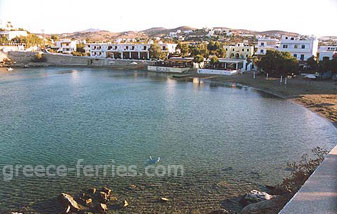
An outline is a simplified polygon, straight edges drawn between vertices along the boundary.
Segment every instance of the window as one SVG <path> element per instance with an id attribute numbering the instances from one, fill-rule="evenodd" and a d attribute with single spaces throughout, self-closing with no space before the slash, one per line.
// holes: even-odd
<path id="1" fill-rule="evenodd" d="M 249 49 L 247 49 L 247 52 L 249 52 Z"/>
<path id="2" fill-rule="evenodd" d="M 300 46 L 303 48 L 301 49 L 305 49 L 305 45 Z"/>
<path id="3" fill-rule="evenodd" d="M 294 45 L 294 48 L 297 49 L 298 47 L 298 45 Z"/>
<path id="4" fill-rule="evenodd" d="M 301 54 L 301 59 L 303 62 L 304 58 L 304 54 Z"/>
<path id="5" fill-rule="evenodd" d="M 146 50 L 147 48 L 148 47 L 144 46 L 143 50 Z"/>
<path id="6" fill-rule="evenodd" d="M 264 53 L 264 50 L 260 50 L 260 53 Z"/>
<path id="7" fill-rule="evenodd" d="M 283 45 L 283 48 L 288 48 L 288 45 Z"/>
<path id="8" fill-rule="evenodd" d="M 294 40 L 293 36 L 291 39 L 292 40 Z"/>
<path id="9" fill-rule="evenodd" d="M 241 50 L 244 51 L 244 49 Z"/>
<path id="10" fill-rule="evenodd" d="M 297 54 L 292 55 L 297 58 Z"/>
<path id="11" fill-rule="evenodd" d="M 261 46 L 264 46 L 264 43 L 262 41 Z"/>
<path id="12" fill-rule="evenodd" d="M 288 39 L 288 37 L 285 37 L 285 39 Z"/>

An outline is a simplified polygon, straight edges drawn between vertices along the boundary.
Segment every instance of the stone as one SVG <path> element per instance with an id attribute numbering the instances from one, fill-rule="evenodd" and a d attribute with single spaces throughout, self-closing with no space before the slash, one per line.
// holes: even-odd
<path id="1" fill-rule="evenodd" d="M 229 214 L 229 212 L 228 211 L 224 209 L 219 209 L 221 210 L 216 210 L 209 213 L 210 214 Z"/>
<path id="2" fill-rule="evenodd" d="M 131 184 L 130 187 L 130 189 L 136 189 L 136 185 Z"/>
<path id="3" fill-rule="evenodd" d="M 104 191 L 107 195 L 109 197 L 112 191 L 112 190 L 106 187 L 103 187 L 102 190 L 103 193 Z"/>
<path id="4" fill-rule="evenodd" d="M 97 190 L 96 188 L 90 188 L 88 191 L 89 194 L 95 194 Z"/>
<path id="5" fill-rule="evenodd" d="M 274 213 L 278 213 L 281 208 L 282 208 L 284 204 L 279 202 L 279 200 L 276 200 L 278 199 L 274 197 L 273 199 L 269 200 L 265 200 L 255 203 L 250 204 L 246 206 L 242 209 L 241 214 L 251 214 Z"/>
<path id="6" fill-rule="evenodd" d="M 161 200 L 159 201 L 164 202 L 168 202 L 170 200 L 167 198 L 163 197 L 159 199 Z"/>
<path id="7" fill-rule="evenodd" d="M 71 209 L 70 205 L 69 207 L 68 205 L 66 208 L 65 206 L 64 213 L 69 213 Z"/>
<path id="8" fill-rule="evenodd" d="M 275 197 L 275 196 L 269 194 L 265 192 L 261 192 L 256 190 L 252 190 L 251 192 L 246 194 L 241 198 L 240 203 L 241 204 L 244 206 L 249 205 L 247 204 L 255 203 L 266 200 L 269 200 Z"/>
<path id="9" fill-rule="evenodd" d="M 108 209 L 106 204 L 100 203 L 96 206 L 96 210 L 99 212 L 106 212 Z"/>
<path id="10" fill-rule="evenodd" d="M 127 207 L 129 205 L 127 201 L 125 199 L 123 202 L 123 207 Z"/>
<path id="11" fill-rule="evenodd" d="M 85 200 L 85 204 L 87 205 L 92 203 L 92 199 L 90 198 L 89 198 Z"/>
<path id="12" fill-rule="evenodd" d="M 117 197 L 113 196 L 111 196 L 110 199 L 110 201 L 117 201 L 118 200 Z"/>
<path id="13" fill-rule="evenodd" d="M 100 192 L 99 194 L 99 198 L 100 200 L 105 202 L 108 201 L 108 197 L 107 193 L 103 192 Z"/>
<path id="14" fill-rule="evenodd" d="M 69 211 L 67 212 L 72 211 L 76 212 L 82 210 L 82 208 L 80 206 L 74 199 L 71 195 L 65 193 L 61 193 L 58 197 L 59 198 L 57 198 L 60 203 L 66 208 L 70 207 Z"/>

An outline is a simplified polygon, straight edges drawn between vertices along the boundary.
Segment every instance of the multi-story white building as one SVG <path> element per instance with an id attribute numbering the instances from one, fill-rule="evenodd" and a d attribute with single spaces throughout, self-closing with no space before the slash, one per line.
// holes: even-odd
<path id="1" fill-rule="evenodd" d="M 88 49 L 91 57 L 100 58 L 124 59 L 133 59 L 148 60 L 150 59 L 149 50 L 151 46 L 151 44 L 122 44 L 102 43 L 89 43 L 91 44 L 87 44 Z M 159 44 L 163 52 L 166 52 L 167 54 L 175 52 L 177 44 Z"/>
<path id="2" fill-rule="evenodd" d="M 278 49 L 279 51 L 286 52 L 290 52 L 292 56 L 296 57 L 297 59 L 301 61 L 305 61 L 309 58 L 313 56 L 317 56 L 318 44 L 318 40 L 314 37 L 309 37 L 311 38 L 305 37 L 301 38 L 284 35 L 283 34 L 281 41 L 281 43 Z"/>
<path id="3" fill-rule="evenodd" d="M 225 44 L 224 48 L 226 52 L 226 58 L 238 58 L 245 59 L 249 57 L 252 57 L 254 53 L 254 46 L 250 46 L 246 44 L 242 43 L 239 43 L 235 45 L 230 45 L 226 46 Z"/>
<path id="4" fill-rule="evenodd" d="M 75 51 L 76 51 L 76 46 L 77 48 L 78 41 L 74 40 L 66 39 L 62 39 L 58 41 L 56 41 L 55 49 L 56 47 L 58 53 L 59 52 L 69 54 Z"/>
<path id="5" fill-rule="evenodd" d="M 14 30 L 16 31 L 0 31 L 0 38 L 1 36 L 7 38 L 9 40 L 11 40 L 17 37 L 23 36 L 26 37 L 27 35 L 27 31 L 18 31 Z"/>
<path id="6" fill-rule="evenodd" d="M 268 50 L 275 50 L 279 47 L 280 41 L 277 39 L 275 39 L 267 37 L 262 37 L 258 39 L 257 50 L 255 54 L 258 55 L 265 55 Z"/>
<path id="7" fill-rule="evenodd" d="M 319 53 L 319 60 L 321 61 L 325 59 L 329 59 L 330 60 L 334 58 L 332 57 L 337 57 L 337 43 L 336 45 L 326 46 L 320 46 L 318 51 Z"/>

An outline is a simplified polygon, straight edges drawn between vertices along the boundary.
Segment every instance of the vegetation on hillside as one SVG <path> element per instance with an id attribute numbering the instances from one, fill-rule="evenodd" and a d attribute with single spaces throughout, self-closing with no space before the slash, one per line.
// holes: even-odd
<path id="1" fill-rule="evenodd" d="M 12 42 L 17 43 L 22 43 L 26 44 L 26 47 L 38 46 L 42 46 L 44 43 L 43 39 L 34 34 L 28 34 L 27 36 L 23 36 L 17 37 L 13 39 L 12 38 Z"/>

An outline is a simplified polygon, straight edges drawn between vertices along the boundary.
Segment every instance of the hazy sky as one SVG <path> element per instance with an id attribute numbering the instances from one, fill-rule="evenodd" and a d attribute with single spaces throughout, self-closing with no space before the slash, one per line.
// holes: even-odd
<path id="1" fill-rule="evenodd" d="M 160 27 L 173 28 L 184 25 L 195 27 L 209 27 L 220 26 L 234 28 L 240 28 L 260 31 L 265 30 L 280 30 L 291 31 L 306 34 L 313 34 L 318 36 L 327 35 L 337 36 L 337 0 L 216 0 L 204 1 L 196 0 L 192 1 L 178 0 L 75 0 L 0 0 L 0 20 L 10 20 L 16 27 L 23 27 L 33 32 L 41 32 L 42 28 L 47 33 L 57 33 L 78 31 L 90 28 L 97 28 L 116 32 L 130 30 L 143 30 L 152 27 Z"/>

